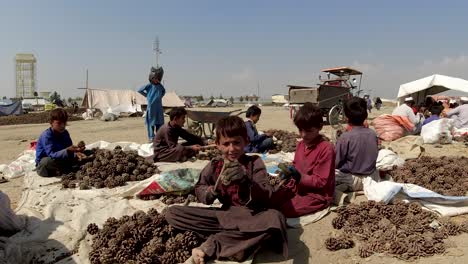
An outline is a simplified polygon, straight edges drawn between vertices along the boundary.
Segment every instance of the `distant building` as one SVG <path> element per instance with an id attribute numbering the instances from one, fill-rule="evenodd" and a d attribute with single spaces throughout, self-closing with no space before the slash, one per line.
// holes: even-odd
<path id="1" fill-rule="evenodd" d="M 16 98 L 28 98 L 34 97 L 34 93 L 36 92 L 36 57 L 32 54 L 24 54 L 16 54 L 15 61 L 16 85 Z"/>

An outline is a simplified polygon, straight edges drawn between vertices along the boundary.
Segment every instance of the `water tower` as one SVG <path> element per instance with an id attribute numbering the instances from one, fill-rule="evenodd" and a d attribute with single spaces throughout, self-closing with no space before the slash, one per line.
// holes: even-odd
<path id="1" fill-rule="evenodd" d="M 32 54 L 25 54 L 21 53 L 16 55 L 15 59 L 16 79 L 16 98 L 30 98 L 34 97 L 34 93 L 36 92 L 36 57 Z"/>

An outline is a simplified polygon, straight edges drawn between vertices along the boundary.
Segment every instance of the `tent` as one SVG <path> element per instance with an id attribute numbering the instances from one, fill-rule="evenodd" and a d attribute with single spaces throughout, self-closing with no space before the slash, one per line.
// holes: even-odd
<path id="1" fill-rule="evenodd" d="M 11 104 L 5 105 L 0 105 L 0 116 L 16 115 L 20 115 L 23 113 L 21 101 L 16 101 L 18 102 L 12 102 Z"/>
<path id="2" fill-rule="evenodd" d="M 424 78 L 400 85 L 400 88 L 398 94 L 398 99 L 399 103 L 403 102 L 405 98 L 411 96 L 415 100 L 416 104 L 423 103 L 427 95 L 433 95 L 444 92 L 448 90 L 453 90 L 468 93 L 468 81 L 463 79 L 442 75 L 436 74 Z"/>
<path id="3" fill-rule="evenodd" d="M 119 112 L 132 112 L 141 111 L 141 105 L 147 105 L 147 101 L 145 97 L 133 90 L 113 90 L 91 89 L 87 89 L 82 103 L 82 107 L 99 109 L 104 112 L 110 108 L 119 110 Z M 166 93 L 162 100 L 163 107 L 183 107 L 184 103 L 177 95 L 175 92 L 166 92 Z"/>

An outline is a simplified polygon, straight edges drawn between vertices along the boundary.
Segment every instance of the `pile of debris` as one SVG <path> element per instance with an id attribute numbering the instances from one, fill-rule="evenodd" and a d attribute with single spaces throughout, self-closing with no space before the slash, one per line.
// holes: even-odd
<path id="1" fill-rule="evenodd" d="M 45 112 L 31 113 L 16 116 L 12 115 L 8 116 L 0 116 L 0 126 L 4 125 L 8 125 L 31 124 L 36 124 L 49 123 L 50 119 L 50 111 L 43 111 Z M 75 121 L 82 120 L 84 119 L 80 116 L 76 116 L 69 114 L 68 119 L 68 121 Z"/>
<path id="2" fill-rule="evenodd" d="M 326 248 L 332 251 L 354 247 L 355 243 L 354 239 L 360 242 L 359 254 L 363 259 L 377 253 L 385 253 L 403 259 L 408 260 L 440 254 L 444 253 L 446 248 L 444 241 L 448 236 L 455 236 L 464 232 L 468 232 L 468 222 L 461 224 L 456 224 L 448 219 L 440 218 L 435 214 L 425 210 L 417 203 L 413 203 L 407 204 L 398 200 L 393 204 L 386 205 L 372 201 L 369 201 L 358 204 L 351 204 L 345 207 L 342 207 L 337 210 L 338 216 L 333 219 L 332 224 L 335 229 L 342 230 L 342 233 L 334 237 L 328 238 L 325 242 Z"/>
<path id="3" fill-rule="evenodd" d="M 283 130 L 279 130 L 273 129 L 272 130 L 268 130 L 264 133 L 269 133 L 273 135 L 274 137 L 278 139 L 277 144 L 276 142 L 276 147 L 274 150 L 270 150 L 270 154 L 274 154 L 280 152 L 280 151 L 287 152 L 295 152 L 297 143 L 300 138 L 300 136 L 296 133 Z"/>
<path id="4" fill-rule="evenodd" d="M 191 249 L 199 246 L 202 242 L 199 236 L 192 232 L 188 231 L 180 231 L 175 229 L 167 223 L 163 215 L 158 213 L 155 209 L 151 209 L 147 212 L 139 211 L 130 216 L 124 216 L 118 219 L 112 217 L 108 218 L 100 230 L 96 224 L 90 224 L 87 229 L 88 233 L 93 235 L 91 250 L 89 254 L 89 259 L 92 264 L 111 263 L 139 263 L 144 264 L 157 263 L 168 264 L 185 262 L 191 255 Z"/>
<path id="5" fill-rule="evenodd" d="M 396 182 L 405 183 L 410 183 L 418 185 L 443 195 L 460 196 L 466 195 L 468 191 L 468 158 L 464 157 L 446 157 L 436 158 L 424 156 L 418 159 L 410 160 L 405 163 L 405 165 L 390 172 L 389 173 Z"/>
<path id="6" fill-rule="evenodd" d="M 94 154 L 90 158 L 85 164 L 81 166 L 79 171 L 62 176 L 62 184 L 63 188 L 74 188 L 78 187 L 83 190 L 90 189 L 91 187 L 100 188 L 112 188 L 125 185 L 126 181 L 140 181 L 148 178 L 155 174 L 159 173 L 157 166 L 138 155 L 137 151 L 123 151 L 119 145 L 113 150 L 97 149 L 93 149 Z"/>

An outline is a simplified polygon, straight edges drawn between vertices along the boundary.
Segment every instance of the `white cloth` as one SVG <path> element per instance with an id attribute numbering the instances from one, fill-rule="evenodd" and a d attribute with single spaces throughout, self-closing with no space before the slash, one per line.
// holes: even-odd
<path id="1" fill-rule="evenodd" d="M 464 128 L 468 128 L 468 104 L 463 104 L 451 110 L 447 113 L 447 117 L 454 119 L 455 123 L 454 124 L 457 129 Z"/>
<path id="2" fill-rule="evenodd" d="M 394 110 L 392 113 L 392 115 L 404 116 L 408 118 L 410 121 L 411 122 L 416 125 L 417 123 L 418 125 L 419 121 L 416 117 L 411 107 L 410 108 L 407 104 L 403 104 L 394 109 Z"/>

